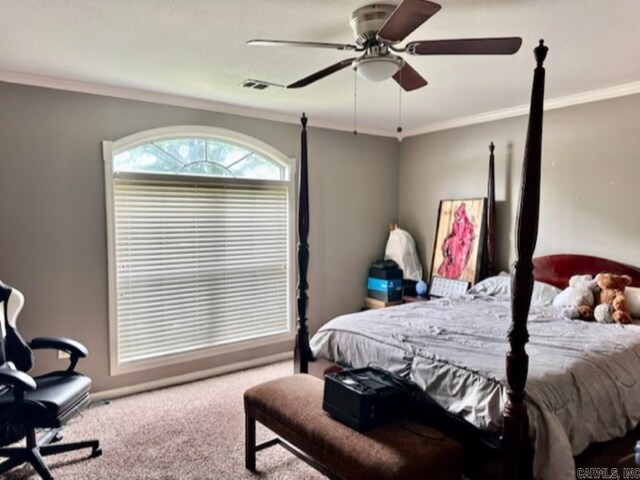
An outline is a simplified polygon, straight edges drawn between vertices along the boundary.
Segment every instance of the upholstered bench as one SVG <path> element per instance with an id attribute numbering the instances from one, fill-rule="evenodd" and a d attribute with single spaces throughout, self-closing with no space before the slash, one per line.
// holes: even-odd
<path id="1" fill-rule="evenodd" d="M 310 375 L 297 374 L 263 383 L 247 390 L 244 395 L 246 422 L 245 464 L 247 469 L 256 471 L 256 452 L 273 445 L 280 444 L 330 478 L 339 479 L 434 479 L 443 480 L 460 478 L 463 464 L 461 446 L 437 431 L 408 420 L 382 426 L 364 433 L 360 433 L 334 420 L 322 409 L 323 381 Z M 278 437 L 256 445 L 256 420 L 275 433 Z"/>

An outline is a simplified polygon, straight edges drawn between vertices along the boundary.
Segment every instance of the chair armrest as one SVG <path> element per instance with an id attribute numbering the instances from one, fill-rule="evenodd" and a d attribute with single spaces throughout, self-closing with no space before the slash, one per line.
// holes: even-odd
<path id="1" fill-rule="evenodd" d="M 17 390 L 22 391 L 26 391 L 35 390 L 37 387 L 35 380 L 24 372 L 4 368 L 0 370 L 0 384 L 4 385 L 8 385 Z"/>
<path id="2" fill-rule="evenodd" d="M 39 337 L 33 339 L 29 344 L 31 349 L 54 349 L 66 352 L 71 355 L 81 358 L 87 357 L 88 351 L 84 345 L 77 341 L 62 337 Z"/>
<path id="3" fill-rule="evenodd" d="M 31 349 L 54 349 L 66 352 L 70 355 L 70 363 L 67 369 L 68 372 L 73 372 L 78 362 L 79 358 L 85 358 L 88 354 L 88 350 L 84 345 L 77 341 L 62 337 L 36 337 L 30 343 Z"/>

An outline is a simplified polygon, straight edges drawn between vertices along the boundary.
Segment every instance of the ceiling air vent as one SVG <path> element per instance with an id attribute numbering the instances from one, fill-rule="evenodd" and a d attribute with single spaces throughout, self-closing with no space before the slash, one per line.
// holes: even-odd
<path id="1" fill-rule="evenodd" d="M 277 87 L 284 88 L 284 85 L 281 85 L 270 82 L 252 79 L 246 79 L 241 83 L 242 87 L 254 89 L 259 90 L 264 90 L 270 87 Z"/>

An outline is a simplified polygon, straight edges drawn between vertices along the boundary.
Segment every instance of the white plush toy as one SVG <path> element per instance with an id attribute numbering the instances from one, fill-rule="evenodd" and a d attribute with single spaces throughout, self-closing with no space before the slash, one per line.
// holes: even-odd
<path id="1" fill-rule="evenodd" d="M 585 320 L 593 320 L 593 308 L 595 304 L 595 296 L 594 294 L 598 287 L 595 279 L 590 275 L 573 275 L 569 281 L 569 286 L 555 297 L 552 304 L 555 306 L 569 308 L 573 311 L 572 318 L 579 318 Z"/>
<path id="2" fill-rule="evenodd" d="M 604 304 L 600 304 L 595 307 L 594 312 L 594 316 L 595 320 L 599 323 L 612 323 L 614 322 L 612 314 L 614 310 L 613 306 L 605 303 Z"/>

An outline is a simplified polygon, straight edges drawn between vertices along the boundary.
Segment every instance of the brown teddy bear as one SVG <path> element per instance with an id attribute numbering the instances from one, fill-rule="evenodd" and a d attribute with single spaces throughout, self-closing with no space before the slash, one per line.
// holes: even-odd
<path id="1" fill-rule="evenodd" d="M 632 280 L 628 275 L 617 275 L 609 273 L 601 273 L 596 276 L 596 281 L 601 290 L 598 301 L 600 305 L 604 304 L 610 306 L 609 310 L 612 310 L 611 317 L 616 323 L 623 324 L 628 324 L 632 323 L 630 314 L 624 294 L 625 287 L 630 285 Z"/>

